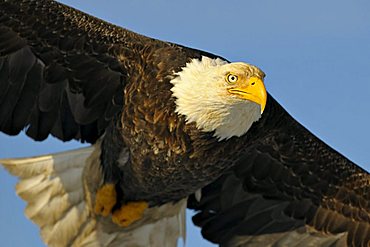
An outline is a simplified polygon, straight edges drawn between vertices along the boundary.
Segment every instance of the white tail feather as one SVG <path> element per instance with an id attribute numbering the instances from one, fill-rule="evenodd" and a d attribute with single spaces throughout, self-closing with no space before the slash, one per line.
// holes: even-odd
<path id="1" fill-rule="evenodd" d="M 95 221 L 91 216 L 84 197 L 82 176 L 82 172 L 88 158 L 94 150 L 93 147 L 92 147 L 38 157 L 0 160 L 6 169 L 12 174 L 19 177 L 20 181 L 16 187 L 17 194 L 28 203 L 25 212 L 26 216 L 39 225 L 44 242 L 50 246 L 66 246 L 75 243 L 76 233 L 83 231 L 84 225 L 91 224 L 95 225 Z"/>
<path id="2" fill-rule="evenodd" d="M 185 241 L 185 219 L 186 199 L 175 203 L 171 203 L 146 210 L 143 219 L 126 228 L 120 228 L 111 221 L 110 217 L 96 217 L 91 210 L 91 198 L 95 197 L 94 193 L 95 188 L 87 188 L 89 193 L 85 194 L 84 186 L 92 185 L 96 186 L 101 182 L 101 178 L 99 162 L 100 150 L 97 146 L 60 153 L 29 158 L 13 159 L 4 159 L 0 161 L 10 173 L 21 178 L 16 187 L 17 194 L 28 203 L 25 212 L 27 216 L 40 227 L 42 240 L 49 246 L 60 246 L 93 247 L 103 246 L 110 247 L 117 246 L 148 247 L 168 247 L 177 246 L 178 237 L 182 237 Z"/>

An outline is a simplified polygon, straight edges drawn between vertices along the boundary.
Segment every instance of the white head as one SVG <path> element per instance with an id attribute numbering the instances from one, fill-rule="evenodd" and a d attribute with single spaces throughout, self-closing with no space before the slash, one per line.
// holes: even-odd
<path id="1" fill-rule="evenodd" d="M 240 136 L 246 133 L 254 122 L 260 118 L 265 106 L 267 97 L 266 91 L 263 83 L 264 73 L 255 66 L 244 63 L 229 63 L 220 59 L 213 59 L 203 56 L 202 60 L 194 59 L 181 70 L 171 82 L 175 86 L 171 89 L 176 100 L 176 112 L 185 116 L 187 122 L 195 122 L 198 129 L 206 132 L 215 131 L 215 136 L 220 140 L 231 138 L 233 136 Z"/>

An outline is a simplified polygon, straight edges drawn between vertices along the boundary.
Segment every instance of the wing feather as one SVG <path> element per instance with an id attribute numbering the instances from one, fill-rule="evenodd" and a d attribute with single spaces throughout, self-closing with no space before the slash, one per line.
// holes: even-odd
<path id="1" fill-rule="evenodd" d="M 166 43 L 150 39 L 113 25 L 51 0 L 42 0 L 10 1 L 0 0 L 0 113 L 2 117 L 0 121 L 0 130 L 11 135 L 15 135 L 26 128 L 29 136 L 36 140 L 44 140 L 50 134 L 65 141 L 73 139 L 77 139 L 93 143 L 101 136 L 110 119 L 122 109 L 122 97 L 114 97 L 117 92 L 123 93 L 123 88 L 127 81 L 128 68 L 135 67 L 136 57 L 140 57 L 140 48 L 149 42 L 166 45 Z"/>
<path id="2" fill-rule="evenodd" d="M 326 145 L 298 123 L 270 96 L 268 105 L 261 120 L 247 133 L 246 138 L 250 140 L 235 167 L 216 181 L 202 189 L 202 200 L 198 203 L 193 196 L 189 201 L 189 206 L 199 211 L 193 218 L 194 223 L 202 228 L 202 233 L 205 238 L 223 246 L 368 246 L 370 242 L 370 200 L 369 196 L 370 174 Z"/>

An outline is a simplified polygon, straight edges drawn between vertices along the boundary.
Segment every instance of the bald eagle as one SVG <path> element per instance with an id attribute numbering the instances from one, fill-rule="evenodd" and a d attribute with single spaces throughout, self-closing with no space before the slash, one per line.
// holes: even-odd
<path id="1" fill-rule="evenodd" d="M 29 137 L 40 142 L 51 135 L 63 141 L 75 140 L 91 143 L 91 147 L 67 152 L 30 158 L 1 160 L 6 169 L 21 179 L 16 192 L 27 202 L 26 215 L 40 227 L 43 240 L 49 246 L 175 246 L 178 238 L 184 235 L 184 211 L 187 206 L 198 212 L 192 221 L 201 228 L 205 238 L 222 246 L 368 246 L 370 241 L 369 174 L 323 143 L 298 123 L 264 90 L 264 73 L 258 67 L 244 63 L 231 63 L 221 57 L 201 51 L 146 37 L 108 23 L 56 2 L 48 0 L 0 0 L 0 131 L 14 136 L 24 129 Z"/>

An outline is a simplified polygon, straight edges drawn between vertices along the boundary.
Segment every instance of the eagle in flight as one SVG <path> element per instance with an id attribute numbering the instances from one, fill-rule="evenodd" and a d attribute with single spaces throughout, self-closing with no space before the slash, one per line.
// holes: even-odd
<path id="1" fill-rule="evenodd" d="M 0 131 L 10 135 L 18 135 L 23 129 L 29 137 L 37 141 L 43 141 L 50 135 L 64 141 L 76 140 L 91 143 L 90 147 L 66 152 L 30 158 L 0 160 L 6 169 L 21 179 L 16 188 L 19 196 L 27 202 L 26 215 L 39 226 L 43 241 L 50 246 L 176 246 L 178 238 L 185 235 L 184 214 L 187 207 L 197 211 L 192 221 L 200 227 L 204 238 L 222 246 L 370 246 L 370 174 L 326 145 L 298 123 L 266 92 L 264 84 L 265 73 L 256 66 L 240 62 L 232 63 L 221 57 L 202 51 L 146 37 L 106 22 L 52 0 L 0 0 Z"/>

